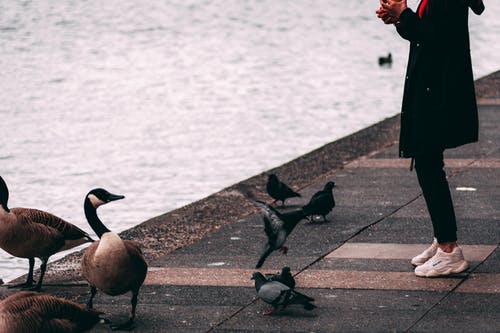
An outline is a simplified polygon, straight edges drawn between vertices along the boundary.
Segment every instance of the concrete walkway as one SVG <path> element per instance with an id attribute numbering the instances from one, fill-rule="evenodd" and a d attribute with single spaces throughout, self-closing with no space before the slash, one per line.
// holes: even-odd
<path id="1" fill-rule="evenodd" d="M 286 201 L 291 208 L 303 204 L 329 180 L 338 184 L 334 191 L 337 205 L 326 223 L 300 223 L 288 239 L 289 254 L 273 253 L 265 263 L 262 272 L 277 272 L 284 266 L 290 266 L 297 280 L 297 290 L 315 298 L 318 308 L 311 311 L 292 306 L 276 316 L 262 316 L 270 307 L 257 298 L 250 278 L 265 240 L 262 221 L 245 195 L 271 201 L 265 193 L 266 172 L 186 207 L 155 218 L 121 234 L 141 243 L 149 260 L 149 274 L 139 297 L 135 332 L 407 332 L 500 332 L 500 326 L 500 158 L 500 71 L 477 82 L 481 129 L 480 142 L 446 152 L 446 165 L 458 220 L 460 243 L 471 266 L 465 273 L 444 278 L 416 278 L 409 260 L 432 242 L 431 224 L 414 172 L 409 172 L 409 161 L 397 159 L 398 117 L 394 117 L 360 132 L 319 149 L 271 171 L 299 190 L 303 198 Z M 50 265 L 44 291 L 84 303 L 88 296 L 88 290 L 78 270 L 81 254 L 77 253 Z M 94 304 L 113 320 L 125 320 L 130 308 L 130 295 L 115 297 L 98 294 Z M 0 288 L 1 299 L 14 291 Z M 94 332 L 110 331 L 105 325 L 98 325 Z"/>

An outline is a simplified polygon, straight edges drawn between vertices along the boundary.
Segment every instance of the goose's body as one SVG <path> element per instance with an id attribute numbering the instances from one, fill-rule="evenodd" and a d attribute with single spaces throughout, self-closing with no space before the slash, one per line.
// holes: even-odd
<path id="1" fill-rule="evenodd" d="M 146 276 L 147 266 L 140 249 L 135 242 L 127 240 L 122 240 L 117 234 L 110 232 L 103 234 L 100 241 L 97 241 L 90 245 L 85 252 L 82 264 L 83 274 L 89 283 L 105 293 L 112 296 L 124 294 L 141 286 Z"/>
<path id="2" fill-rule="evenodd" d="M 8 189 L 2 177 L 0 177 L 0 247 L 10 254 L 16 257 L 29 259 L 30 265 L 27 282 L 18 286 L 31 287 L 33 283 L 34 258 L 40 258 L 42 261 L 40 277 L 38 283 L 33 289 L 40 290 L 42 284 L 47 262 L 50 256 L 58 252 L 69 249 L 82 244 L 93 241 L 88 234 L 74 225 L 56 216 L 41 210 L 28 208 L 8 208 Z"/>
<path id="3" fill-rule="evenodd" d="M 91 286 L 91 296 L 87 304 L 90 309 L 93 305 L 93 299 L 98 289 L 111 296 L 120 295 L 130 291 L 132 292 L 132 308 L 129 321 L 120 325 L 113 325 L 112 329 L 123 329 L 128 330 L 133 328 L 133 324 L 139 290 L 145 279 L 147 271 L 147 264 L 138 245 L 134 242 L 129 240 L 123 240 L 116 234 L 108 230 L 99 219 L 97 215 L 96 208 L 106 203 L 124 198 L 123 196 L 115 195 L 108 192 L 102 189 L 94 189 L 86 196 L 84 206 L 85 214 L 90 225 L 100 239 L 92 244 L 86 249 L 82 261 L 82 271 L 84 276 Z"/>
<path id="4" fill-rule="evenodd" d="M 0 302 L 0 332 L 5 333 L 24 333 L 47 332 L 84 332 L 89 330 L 100 321 L 99 312 L 85 307 L 77 303 L 45 294 L 29 291 L 22 291 L 12 295 Z"/>

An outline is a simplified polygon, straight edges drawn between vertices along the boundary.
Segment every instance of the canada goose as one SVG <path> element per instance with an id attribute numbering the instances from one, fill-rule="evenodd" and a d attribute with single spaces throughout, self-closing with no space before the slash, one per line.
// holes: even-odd
<path id="1" fill-rule="evenodd" d="M 8 287 L 18 287 L 28 288 L 33 286 L 33 273 L 35 260 L 35 256 L 41 259 L 42 263 L 40 267 L 40 277 L 35 287 L 31 288 L 33 290 L 40 290 L 46 269 L 47 262 L 50 256 L 58 252 L 69 249 L 87 242 L 93 242 L 93 240 L 88 234 L 77 227 L 51 214 L 40 210 L 27 208 L 8 208 L 9 191 L 5 182 L 0 175 L 0 247 L 10 254 L 16 257 L 25 258 L 29 258 L 29 271 L 26 283 Z"/>
<path id="2" fill-rule="evenodd" d="M 84 332 L 89 330 L 101 321 L 100 312 L 93 310 L 74 302 L 49 295 L 32 291 L 21 291 L 10 296 L 0 302 L 0 332 L 5 333 L 22 333 L 45 332 Z"/>
<path id="3" fill-rule="evenodd" d="M 82 261 L 82 268 L 83 274 L 91 286 L 91 295 L 87 305 L 91 309 L 93 305 L 93 299 L 98 289 L 111 296 L 118 295 L 131 291 L 132 295 L 131 303 L 132 307 L 129 320 L 123 324 L 110 326 L 114 330 L 131 330 L 134 326 L 135 314 L 139 290 L 145 279 L 147 271 L 147 265 L 140 249 L 135 242 L 128 240 L 123 240 L 116 234 L 107 229 L 98 217 L 96 210 L 100 205 L 124 198 L 124 196 L 112 194 L 102 188 L 98 188 L 89 192 L 85 198 L 84 205 L 85 215 L 90 225 L 100 239 L 92 244 L 86 249 Z"/>

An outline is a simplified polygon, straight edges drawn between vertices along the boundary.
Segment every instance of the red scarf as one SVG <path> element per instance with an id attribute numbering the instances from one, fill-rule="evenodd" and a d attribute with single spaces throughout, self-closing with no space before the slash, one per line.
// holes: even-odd
<path id="1" fill-rule="evenodd" d="M 427 7 L 428 0 L 422 0 L 419 8 L 418 9 L 418 14 L 419 18 L 422 18 L 425 10 L 426 5 Z"/>

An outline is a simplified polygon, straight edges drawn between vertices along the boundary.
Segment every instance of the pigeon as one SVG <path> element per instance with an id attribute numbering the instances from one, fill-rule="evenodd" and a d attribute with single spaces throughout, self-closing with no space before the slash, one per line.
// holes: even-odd
<path id="1" fill-rule="evenodd" d="M 277 281 L 268 281 L 265 276 L 259 272 L 254 272 L 252 278 L 255 282 L 255 287 L 258 297 L 262 299 L 265 302 L 273 306 L 273 310 L 265 312 L 264 315 L 271 315 L 281 307 L 281 310 L 285 309 L 288 305 L 295 304 L 303 305 L 304 309 L 310 311 L 317 307 L 311 303 L 315 299 L 298 292 L 282 283 Z"/>
<path id="2" fill-rule="evenodd" d="M 275 250 L 281 250 L 285 255 L 289 249 L 284 244 L 288 236 L 299 222 L 307 216 L 302 209 L 299 209 L 288 212 L 281 213 L 271 206 L 261 201 L 255 201 L 255 203 L 261 210 L 263 214 L 264 230 L 267 236 L 267 240 L 262 253 L 256 266 L 256 268 L 260 268 L 268 256 Z"/>
<path id="3" fill-rule="evenodd" d="M 310 217 L 312 223 L 314 216 L 320 215 L 323 216 L 323 221 L 326 222 L 327 221 L 326 216 L 329 212 L 330 213 L 335 206 L 335 202 L 332 190 L 335 186 L 335 183 L 330 181 L 331 182 L 326 183 L 323 189 L 317 192 L 313 195 L 308 203 L 304 206 L 302 208 L 306 215 Z"/>
<path id="4" fill-rule="evenodd" d="M 294 278 L 291 273 L 290 267 L 283 267 L 280 273 L 276 274 L 265 274 L 266 278 L 270 281 L 277 281 L 282 283 L 292 289 L 294 289 L 296 283 Z"/>
<path id="5" fill-rule="evenodd" d="M 282 207 L 285 203 L 285 200 L 289 198 L 296 197 L 301 197 L 301 195 L 293 190 L 287 185 L 279 180 L 275 174 L 269 174 L 268 179 L 266 186 L 267 193 L 274 199 L 275 199 L 274 204 L 278 201 L 282 201 Z"/>

